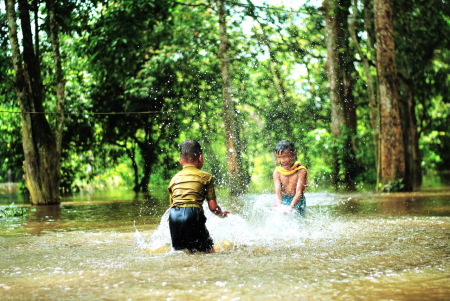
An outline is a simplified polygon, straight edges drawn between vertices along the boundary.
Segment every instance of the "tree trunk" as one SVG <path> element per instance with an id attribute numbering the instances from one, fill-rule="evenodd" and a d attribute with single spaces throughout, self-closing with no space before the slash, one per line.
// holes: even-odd
<path id="1" fill-rule="evenodd" d="M 24 164 L 25 181 L 33 204 L 56 204 L 60 202 L 59 190 L 60 176 L 60 154 L 57 149 L 55 134 L 52 130 L 44 114 L 43 107 L 43 88 L 40 71 L 40 63 L 34 52 L 28 2 L 24 0 L 19 0 L 19 7 L 21 26 L 21 31 L 23 38 L 23 54 L 21 54 L 17 34 L 18 30 L 16 22 L 15 0 L 6 0 L 9 36 L 15 75 L 15 89 L 18 96 L 21 113 L 22 125 L 22 141 L 25 159 Z"/>
<path id="2" fill-rule="evenodd" d="M 394 31 L 393 27 L 392 12 L 390 0 L 374 0 L 375 21 L 377 54 L 377 65 L 380 111 L 381 164 L 381 182 L 385 185 L 392 185 L 396 183 L 400 184 L 405 178 L 405 152 L 403 140 L 403 133 L 401 125 L 399 109 L 398 79 L 395 54 Z M 399 190 L 403 188 L 399 186 L 395 188 Z"/>
<path id="3" fill-rule="evenodd" d="M 282 108 L 282 113 L 281 117 L 284 131 L 286 139 L 295 141 L 295 138 L 293 136 L 293 131 L 290 122 L 292 120 L 291 115 L 291 111 L 283 79 L 281 74 L 280 67 L 282 64 L 277 60 L 274 52 L 270 43 L 270 38 L 266 36 L 262 39 L 267 47 L 269 53 L 270 59 L 270 64 L 269 68 L 275 76 L 274 79 L 275 89 L 278 93 L 277 92 Z"/>
<path id="4" fill-rule="evenodd" d="M 400 108 L 403 132 L 403 139 L 405 147 L 405 190 L 418 190 L 422 183 L 422 178 L 421 157 L 419 149 L 419 134 L 417 130 L 417 122 L 415 112 L 415 105 L 416 107 L 413 83 L 412 78 L 402 80 L 406 83 L 401 86 L 405 94 L 402 98 L 400 104 Z"/>
<path id="5" fill-rule="evenodd" d="M 376 190 L 379 191 L 379 185 L 381 182 L 381 157 L 380 126 L 380 107 L 377 95 L 378 88 L 376 79 L 373 84 L 374 86 L 374 95 L 372 99 L 370 99 L 370 116 L 374 138 L 374 145 L 375 151 L 374 151 L 376 158 L 376 171 L 377 175 Z M 376 61 L 376 53 L 375 44 L 376 38 L 374 22 L 373 7 L 373 0 L 363 0 L 364 14 L 364 21 L 367 34 L 368 38 L 368 49 L 374 59 L 372 60 Z"/>
<path id="6" fill-rule="evenodd" d="M 235 115 L 235 108 L 232 97 L 231 86 L 231 80 L 229 66 L 228 50 L 230 46 L 227 33 L 225 1 L 223 0 L 218 0 L 217 2 L 219 18 L 219 32 L 220 38 L 219 53 L 219 57 L 221 64 L 222 90 L 223 106 L 226 146 L 227 148 L 227 183 L 229 187 L 231 195 L 236 195 L 245 192 L 246 188 L 245 181 L 243 175 L 241 163 L 241 148 L 239 144 L 238 124 Z"/>
<path id="7" fill-rule="evenodd" d="M 139 186 L 141 191 L 145 193 L 149 192 L 149 186 L 152 168 L 153 164 L 152 161 L 154 161 L 148 157 L 150 156 L 145 156 L 146 155 L 143 156 L 144 160 L 143 176 L 141 179 Z"/>
<path id="8" fill-rule="evenodd" d="M 136 157 L 135 155 L 136 151 L 134 147 L 132 147 L 130 148 L 126 147 L 126 151 L 129 157 L 132 162 L 132 166 L 134 173 L 134 184 L 133 191 L 138 192 L 139 192 L 139 170 L 138 165 L 136 161 Z"/>
<path id="9" fill-rule="evenodd" d="M 326 23 L 327 59 L 327 74 L 330 87 L 332 133 L 336 143 L 334 147 L 333 182 L 337 187 L 340 182 L 343 182 L 347 190 L 355 190 L 355 179 L 358 173 L 358 166 L 355 155 L 356 145 L 354 140 L 356 133 L 356 108 L 353 95 L 353 80 L 351 74 L 354 68 L 350 53 L 347 19 L 349 13 L 350 1 L 342 1 L 324 0 L 321 7 Z M 340 173 L 343 173 L 343 179 L 340 179 Z"/>
<path id="10" fill-rule="evenodd" d="M 369 99 L 370 119 L 373 135 L 375 164 L 377 175 L 377 187 L 380 180 L 380 166 L 379 135 L 379 107 L 376 92 L 376 83 L 372 75 L 370 68 L 370 60 L 362 50 L 359 43 L 355 28 L 355 24 L 358 13 L 358 0 L 353 0 L 353 14 L 349 26 L 350 35 L 354 42 L 357 51 L 361 59 L 366 79 L 367 93 Z M 368 37 L 368 44 L 369 50 L 374 49 L 371 38 L 374 34 L 372 23 L 373 17 L 371 13 L 371 7 L 368 0 L 364 0 L 364 21 Z"/>
<path id="11" fill-rule="evenodd" d="M 141 179 L 138 185 L 135 185 L 134 190 L 136 192 L 142 192 L 146 193 L 149 192 L 149 186 L 152 169 L 154 163 L 156 159 L 155 152 L 155 148 L 151 145 L 157 145 L 157 143 L 153 143 L 147 138 L 152 135 L 146 132 L 146 137 L 144 141 L 140 141 L 137 137 L 133 136 L 132 138 L 138 146 L 144 162 L 143 170 L 143 174 Z M 135 162 L 132 163 L 135 164 Z M 137 169 L 134 170 L 137 171 Z"/>
<path id="12" fill-rule="evenodd" d="M 66 82 L 64 78 L 62 67 L 62 61 L 60 53 L 59 33 L 55 13 L 55 6 L 53 0 L 47 0 L 47 6 L 49 22 L 49 31 L 51 40 L 52 48 L 52 52 L 54 61 L 55 69 L 56 98 L 56 105 L 55 107 L 56 117 L 55 131 L 56 147 L 59 158 L 61 154 L 62 140 L 65 118 L 64 112 L 65 92 L 65 86 Z M 59 161 L 58 159 L 58 171 L 59 169 Z"/>

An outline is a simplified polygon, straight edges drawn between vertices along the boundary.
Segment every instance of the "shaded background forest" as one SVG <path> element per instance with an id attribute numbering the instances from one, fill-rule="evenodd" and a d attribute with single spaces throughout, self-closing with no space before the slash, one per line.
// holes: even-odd
<path id="1" fill-rule="evenodd" d="M 178 144 L 188 137 L 202 142 L 206 159 L 205 169 L 213 173 L 219 184 L 227 185 L 233 193 L 241 193 L 251 187 L 268 188 L 274 166 L 273 149 L 277 141 L 288 138 L 297 144 L 300 161 L 309 168 L 309 179 L 312 186 L 352 190 L 360 189 L 419 190 L 423 176 L 447 170 L 450 157 L 450 100 L 450 6 L 447 0 L 418 1 L 390 1 L 381 0 L 304 2 L 294 8 L 253 1 L 155 1 L 151 0 L 75 1 L 6 0 L 1 6 L 0 25 L 1 80 L 0 85 L 0 182 L 23 182 L 25 153 L 43 151 L 53 159 L 44 162 L 41 155 L 36 166 L 61 173 L 49 176 L 62 191 L 74 191 L 79 189 L 125 187 L 146 193 L 152 185 L 165 185 L 177 169 Z M 390 5 L 394 45 L 394 77 L 387 84 L 395 83 L 394 103 L 399 109 L 398 124 L 388 126 L 401 129 L 402 151 L 398 150 L 387 138 L 393 138 L 381 124 L 383 112 L 391 112 L 390 108 L 382 107 L 385 84 L 381 81 L 380 34 L 384 25 L 376 22 L 375 5 Z M 394 154 L 404 153 L 403 174 L 387 177 L 382 174 L 383 150 L 392 148 Z M 18 47 L 14 47 L 12 25 L 14 19 L 20 25 Z M 29 150 L 23 142 L 25 133 L 33 139 Z M 28 175 L 25 187 L 33 187 L 32 177 Z"/>

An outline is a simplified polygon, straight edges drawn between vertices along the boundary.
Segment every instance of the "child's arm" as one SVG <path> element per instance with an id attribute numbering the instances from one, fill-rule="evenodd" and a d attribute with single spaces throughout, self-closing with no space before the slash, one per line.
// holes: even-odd
<path id="1" fill-rule="evenodd" d="M 302 169 L 297 172 L 299 173 L 296 185 L 296 188 L 294 197 L 290 205 L 291 212 L 294 207 L 299 201 L 305 190 L 307 177 L 307 171 L 306 169 Z"/>
<path id="2" fill-rule="evenodd" d="M 222 211 L 221 207 L 217 204 L 216 200 L 209 200 L 208 202 L 208 206 L 211 212 L 212 212 L 216 215 L 223 218 L 224 217 L 225 217 L 231 212 L 224 210 L 226 211 Z"/>
<path id="3" fill-rule="evenodd" d="M 282 204 L 282 199 L 281 186 L 281 182 L 280 180 L 278 171 L 275 170 L 273 173 L 273 178 L 275 191 L 276 199 L 276 206 L 281 206 Z"/>

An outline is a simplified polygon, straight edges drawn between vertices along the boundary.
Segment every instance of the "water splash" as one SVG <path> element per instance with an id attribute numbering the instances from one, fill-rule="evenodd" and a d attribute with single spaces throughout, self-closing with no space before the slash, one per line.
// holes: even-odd
<path id="1" fill-rule="evenodd" d="M 144 237 L 143 237 L 139 231 L 136 226 L 136 222 L 135 220 L 133 225 L 135 229 L 134 237 L 136 244 L 137 248 L 142 249 L 143 249 L 147 248 L 147 244 Z"/>
<path id="2" fill-rule="evenodd" d="M 287 214 L 281 213 L 273 208 L 273 195 L 256 195 L 249 196 L 243 202 L 242 207 L 225 218 L 220 218 L 211 213 L 204 203 L 204 209 L 207 220 L 206 225 L 215 244 L 216 251 L 221 251 L 232 248 L 255 247 L 273 248 L 291 246 L 302 246 L 306 240 L 327 238 L 332 239 L 345 226 L 334 218 L 323 212 L 310 211 L 306 219 L 296 214 Z M 172 251 L 169 226 L 169 209 L 163 215 L 159 225 L 148 239 L 144 238 L 136 228 L 135 237 L 137 247 L 146 250 L 151 253 L 163 253 Z"/>
<path id="3" fill-rule="evenodd" d="M 161 218 L 161 221 L 159 225 L 155 230 L 149 240 L 147 246 L 148 248 L 153 250 L 160 249 L 166 246 L 170 246 L 171 244 L 170 232 L 169 227 L 169 211 L 171 210 L 167 209 Z"/>

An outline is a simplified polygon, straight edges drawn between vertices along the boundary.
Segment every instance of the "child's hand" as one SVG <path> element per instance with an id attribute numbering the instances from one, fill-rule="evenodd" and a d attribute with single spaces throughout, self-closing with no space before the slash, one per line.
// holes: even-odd
<path id="1" fill-rule="evenodd" d="M 286 214 L 291 214 L 292 212 L 292 208 L 289 206 L 282 206 L 283 208 L 282 207 L 282 212 Z"/>
<path id="2" fill-rule="evenodd" d="M 273 207 L 274 210 L 281 213 L 287 214 L 291 214 L 292 212 L 292 208 L 289 206 L 283 205 L 279 203 L 276 203 Z"/>
<path id="3" fill-rule="evenodd" d="M 286 212 L 286 208 L 284 208 L 288 206 L 286 206 L 281 204 L 277 204 L 273 206 L 273 210 L 275 210 L 277 212 L 282 213 L 286 213 L 285 210 Z"/>
<path id="4" fill-rule="evenodd" d="M 222 210 L 218 204 L 214 211 L 213 212 L 215 215 L 222 218 L 227 217 L 227 215 L 231 212 L 224 210 Z"/>
<path id="5" fill-rule="evenodd" d="M 282 208 L 284 206 L 279 202 L 278 201 L 273 205 L 274 209 L 276 209 L 277 210 Z"/>

